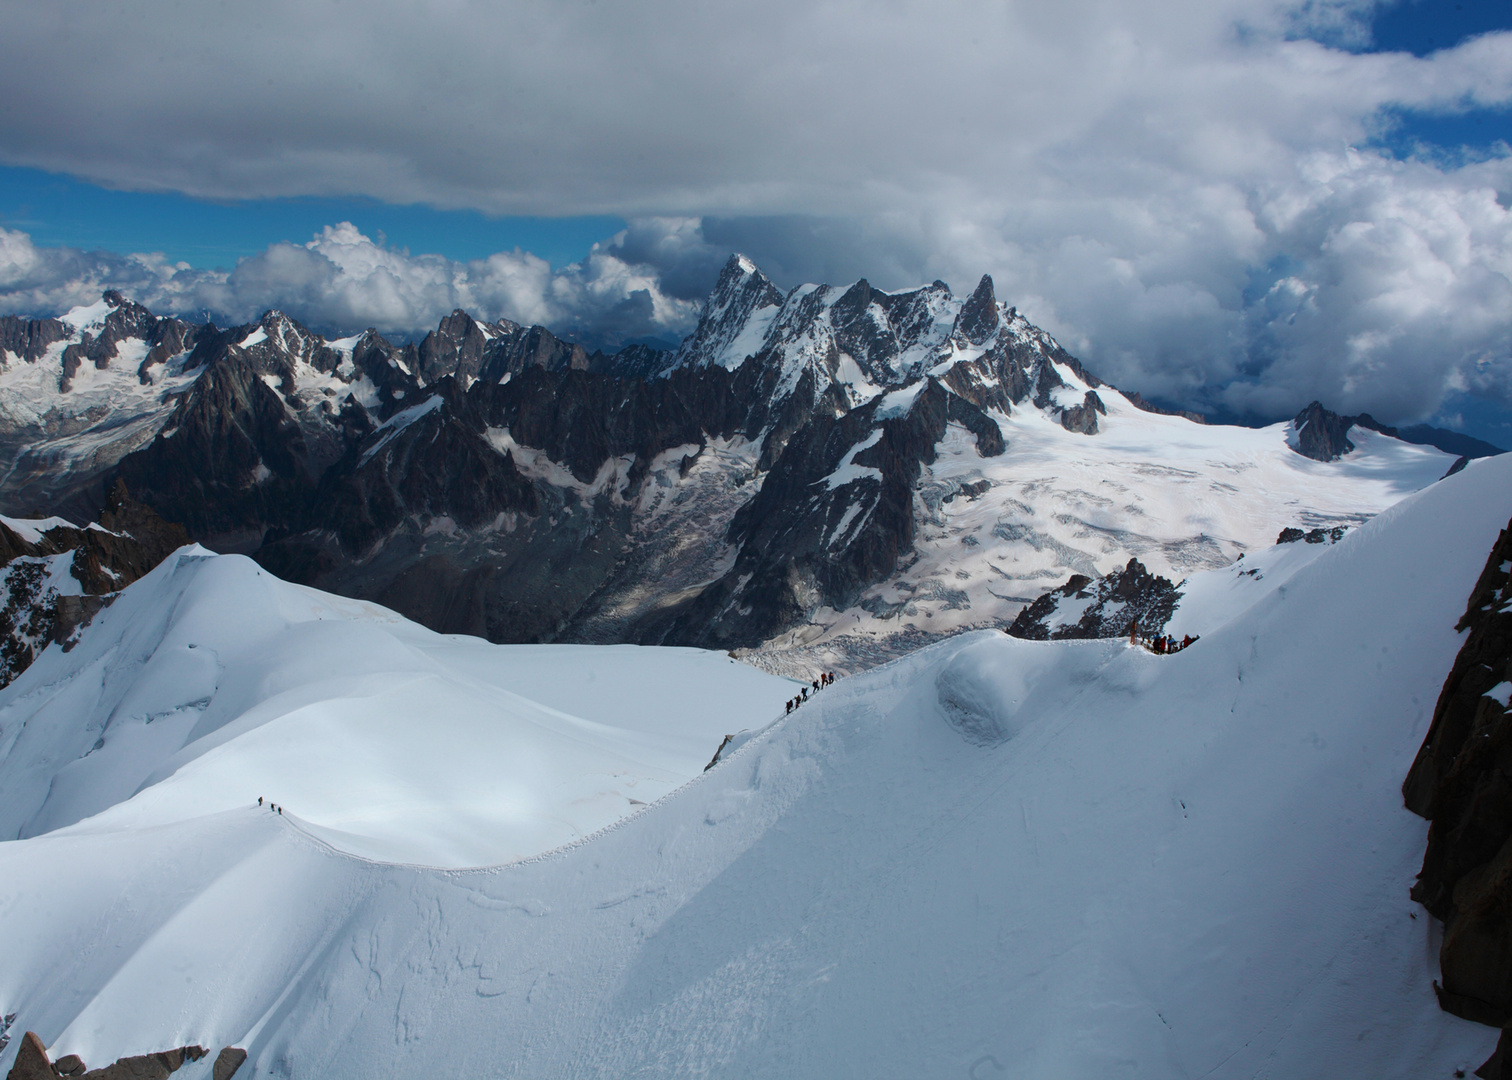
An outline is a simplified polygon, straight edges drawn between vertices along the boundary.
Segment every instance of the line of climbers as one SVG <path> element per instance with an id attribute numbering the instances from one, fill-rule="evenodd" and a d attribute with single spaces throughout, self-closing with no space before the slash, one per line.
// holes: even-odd
<path id="1" fill-rule="evenodd" d="M 821 689 L 834 683 L 836 676 L 832 673 L 823 673 L 817 678 L 812 680 L 809 687 L 804 687 L 799 695 L 786 701 L 786 713 L 789 714 L 809 698 L 810 687 L 816 693 Z"/>
<path id="2" fill-rule="evenodd" d="M 1172 654 L 1182 650 L 1198 640 L 1198 636 L 1186 635 L 1179 641 L 1172 635 L 1162 635 L 1149 642 L 1145 646 L 1158 654 Z"/>
<path id="3" fill-rule="evenodd" d="M 1139 626 L 1137 618 L 1131 621 L 1129 640 L 1131 646 L 1139 645 L 1152 652 L 1163 655 L 1172 654 L 1182 650 L 1199 640 L 1199 636 L 1188 634 L 1178 641 L 1174 636 L 1162 634 L 1150 639 L 1139 633 Z"/>
<path id="4" fill-rule="evenodd" d="M 269 802 L 267 805 L 270 811 L 274 811 L 281 816 L 282 814 L 282 807 L 276 805 Z M 263 797 L 259 796 L 258 803 L 259 807 L 264 805 L 264 801 Z"/>

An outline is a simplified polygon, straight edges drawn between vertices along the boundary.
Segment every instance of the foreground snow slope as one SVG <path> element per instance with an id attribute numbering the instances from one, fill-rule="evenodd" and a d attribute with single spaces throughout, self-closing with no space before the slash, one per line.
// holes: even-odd
<path id="1" fill-rule="evenodd" d="M 793 684 L 736 663 L 724 655 L 688 649 L 493 646 L 472 638 L 438 636 L 379 607 L 284 583 L 245 559 L 186 547 L 128 590 L 96 619 L 72 653 L 50 648 L 0 699 L 0 837 L 36 836 L 116 806 L 112 827 L 143 828 L 272 800 L 336 846 L 369 857 L 446 866 L 486 865 L 527 856 L 579 838 L 658 798 L 701 771 L 724 734 L 777 715 Z"/>
<path id="2" fill-rule="evenodd" d="M 240 806 L 144 825 L 135 799 L 68 829 L 0 845 L 1 1006 L 60 1052 L 95 1061 L 187 1042 L 246 1045 L 255 1077 L 511 1076 L 1440 1077 L 1485 1059 L 1496 1033 L 1440 1013 L 1432 996 L 1434 931 L 1406 896 L 1422 854 L 1425 824 L 1402 808 L 1399 788 L 1459 642 L 1451 628 L 1512 502 L 1512 461 L 1490 458 L 1386 511 L 1323 552 L 1249 610 L 1178 656 L 1160 657 L 1113 642 L 1029 643 L 989 632 L 964 635 L 840 683 L 665 800 L 572 847 L 496 869 L 451 872 L 375 863 L 335 851 L 301 823 Z"/>

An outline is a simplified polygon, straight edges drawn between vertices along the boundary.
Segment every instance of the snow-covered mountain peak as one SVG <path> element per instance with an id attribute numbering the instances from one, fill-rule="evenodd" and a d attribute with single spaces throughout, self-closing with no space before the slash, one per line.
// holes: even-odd
<path id="1" fill-rule="evenodd" d="M 786 299 L 779 289 L 746 256 L 735 254 L 725 264 L 713 290 L 706 300 L 696 328 L 668 363 L 666 370 L 678 367 L 717 365 L 734 368 L 763 346 L 767 329 Z"/>
<path id="2" fill-rule="evenodd" d="M 1085 397 L 1100 384 L 1048 334 L 996 298 L 992 277 L 984 275 L 968 298 L 957 298 L 943 281 L 886 293 L 864 279 L 843 287 L 811 283 L 797 286 L 783 296 L 747 257 L 732 256 L 704 307 L 697 329 L 657 373 L 665 375 L 678 368 L 717 365 L 734 370 L 751 358 L 770 373 L 771 396 L 778 405 L 804 387 L 809 399 L 800 407 L 814 407 L 829 397 L 837 408 L 854 408 L 883 393 L 933 376 L 978 407 L 1005 413 L 1028 398 L 1078 433 L 1094 434 L 1101 403 Z M 1063 392 L 1073 381 L 1082 384 L 1073 396 Z"/>
<path id="3" fill-rule="evenodd" d="M 103 298 L 91 304 L 75 306 L 57 319 L 74 330 L 80 332 L 97 330 L 103 325 L 106 318 L 116 307 Z"/>

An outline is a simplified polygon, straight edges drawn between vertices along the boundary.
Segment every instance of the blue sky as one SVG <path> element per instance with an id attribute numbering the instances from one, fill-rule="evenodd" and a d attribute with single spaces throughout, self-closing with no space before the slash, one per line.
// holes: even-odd
<path id="1" fill-rule="evenodd" d="M 1512 0 L 1418 0 L 1387 7 L 1375 17 L 1368 51 L 1407 51 L 1419 56 L 1453 46 L 1473 35 L 1512 28 Z M 1457 114 L 1397 112 L 1398 126 L 1380 141 L 1402 156 L 1427 150 L 1454 154 L 1467 147 L 1471 152 L 1488 153 L 1498 140 L 1512 143 L 1512 109 L 1472 109 Z"/>
<path id="2" fill-rule="evenodd" d="M 306 242 L 326 225 L 349 220 L 369 235 L 418 253 L 438 253 L 461 262 L 520 247 L 560 266 L 581 259 L 595 243 L 606 239 L 624 227 L 623 218 L 605 215 L 556 218 L 511 216 L 493 217 L 471 210 L 440 211 L 421 205 L 395 206 L 369 198 L 290 198 L 213 202 L 177 194 L 112 190 L 66 176 L 26 168 L 0 167 L 0 225 L 27 232 L 36 244 L 129 252 L 161 252 L 172 262 L 184 261 L 201 268 L 231 268 L 237 261 L 279 242 Z"/>

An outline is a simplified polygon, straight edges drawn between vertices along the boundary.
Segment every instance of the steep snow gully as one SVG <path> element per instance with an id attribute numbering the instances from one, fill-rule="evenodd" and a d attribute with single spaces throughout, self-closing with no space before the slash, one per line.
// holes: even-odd
<path id="1" fill-rule="evenodd" d="M 1117 641 L 1027 642 L 989 631 L 961 635 L 839 683 L 676 790 L 584 840 L 490 869 L 444 870 L 358 858 L 328 821 L 260 810 L 232 783 L 246 760 L 269 790 L 302 767 L 243 747 L 250 715 L 227 721 L 218 750 L 132 772 L 115 804 L 59 813 L 54 831 L 0 844 L 0 1006 L 51 1048 L 92 1061 L 186 1044 L 246 1046 L 250 1075 L 326 1078 L 696 1076 L 915 1077 L 1449 1077 L 1486 1059 L 1496 1033 L 1440 1012 L 1433 995 L 1435 931 L 1406 895 L 1422 856 L 1426 824 L 1403 808 L 1399 790 L 1460 642 L 1453 627 L 1509 508 L 1512 460 L 1483 459 L 1367 521 L 1176 657 L 1159 657 Z M 122 677 L 135 694 L 188 619 L 165 607 L 163 643 L 147 661 L 103 618 L 71 654 L 49 652 L 4 693 L 4 806 L 26 790 L 58 790 L 11 763 L 29 738 L 52 763 L 95 738 L 61 701 L 73 681 Z M 194 676 L 213 686 L 207 717 L 230 687 L 287 678 L 229 650 Z M 350 670 L 346 693 L 386 701 L 381 654 Z M 398 724 L 373 724 L 350 754 L 409 753 Z M 425 797 L 466 796 L 484 779 L 418 770 Z M 238 564 L 186 551 L 177 561 L 200 559 L 206 611 Z M 382 611 L 300 590 L 301 603 L 366 626 Z M 177 780 L 219 752 L 225 789 Z M 167 565 L 130 588 L 108 617 L 176 571 Z M 495 718 L 502 728 L 550 724 L 524 712 Z M 203 1060 L 175 1075 L 208 1078 Z M 608 718 L 620 695 L 598 696 Z"/>

